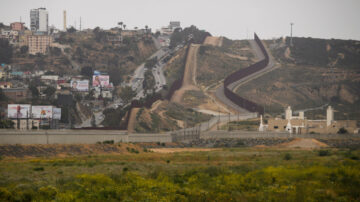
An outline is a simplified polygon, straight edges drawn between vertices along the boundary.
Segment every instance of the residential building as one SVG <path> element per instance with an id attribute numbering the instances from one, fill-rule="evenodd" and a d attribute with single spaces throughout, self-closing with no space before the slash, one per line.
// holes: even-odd
<path id="1" fill-rule="evenodd" d="M 49 29 L 48 28 L 48 11 L 45 9 L 47 8 L 40 8 L 36 9 L 31 9 L 30 14 L 30 25 L 31 31 L 38 32 L 48 33 Z"/>
<path id="2" fill-rule="evenodd" d="M 6 89 L 2 89 L 3 93 L 9 98 L 15 101 L 15 102 L 19 102 L 26 99 L 30 99 L 31 97 L 31 93 L 28 88 L 4 88 Z"/>
<path id="3" fill-rule="evenodd" d="M 27 37 L 28 47 L 29 54 L 33 54 L 34 55 L 38 53 L 43 54 L 45 54 L 52 43 L 52 37 L 48 35 L 31 35 Z"/>
<path id="4" fill-rule="evenodd" d="M 170 21 L 169 26 L 170 29 L 174 30 L 178 28 L 181 28 L 180 23 L 180 21 Z"/>
<path id="5" fill-rule="evenodd" d="M 24 31 L 25 29 L 24 23 L 20 22 L 14 22 L 10 24 L 11 30 L 18 31 Z"/>

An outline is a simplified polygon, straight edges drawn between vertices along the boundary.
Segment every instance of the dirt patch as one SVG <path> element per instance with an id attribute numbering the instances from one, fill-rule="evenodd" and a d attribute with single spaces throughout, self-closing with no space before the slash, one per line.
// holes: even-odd
<path id="1" fill-rule="evenodd" d="M 236 58 L 240 60 L 245 60 L 243 61 L 249 60 L 249 58 L 244 56 L 237 55 L 228 53 L 226 53 L 224 54 L 230 57 L 235 58 Z"/>
<path id="2" fill-rule="evenodd" d="M 88 155 L 111 154 L 121 154 L 128 153 L 134 151 L 142 152 L 143 150 L 142 148 L 136 145 L 132 144 L 120 143 L 115 144 L 58 144 L 36 145 L 18 145 L 20 144 L 12 145 L 0 145 L 0 155 L 8 157 L 40 157 L 61 156 Z"/>
<path id="3" fill-rule="evenodd" d="M 129 133 L 134 132 L 134 127 L 136 123 L 136 116 L 140 108 L 132 108 L 130 114 L 130 116 L 128 124 L 128 131 Z"/>
<path id="4" fill-rule="evenodd" d="M 213 151 L 222 150 L 218 148 L 155 148 L 153 149 L 149 149 L 152 151 L 158 153 L 167 153 L 184 152 L 194 152 L 209 151 Z"/>
<path id="5" fill-rule="evenodd" d="M 173 102 L 181 103 L 184 92 L 188 90 L 198 90 L 198 88 L 196 85 L 196 77 L 197 59 L 197 55 L 200 45 L 196 44 L 192 44 L 189 49 L 188 56 L 187 54 L 187 59 L 184 72 L 184 76 L 181 88 L 175 92 L 171 100 Z"/>
<path id="6" fill-rule="evenodd" d="M 206 38 L 204 42 L 204 45 L 209 45 L 221 47 L 223 42 L 223 37 L 217 37 L 210 36 L 206 37 Z"/>
<path id="7" fill-rule="evenodd" d="M 292 141 L 287 143 L 283 143 L 279 145 L 277 145 L 278 147 L 295 148 L 300 148 L 313 149 L 325 147 L 328 147 L 328 145 L 315 139 L 309 138 L 298 138 Z"/>

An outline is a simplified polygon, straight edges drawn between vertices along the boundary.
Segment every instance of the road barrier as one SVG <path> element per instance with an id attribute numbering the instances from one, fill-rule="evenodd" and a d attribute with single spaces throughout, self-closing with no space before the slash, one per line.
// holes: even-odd
<path id="1" fill-rule="evenodd" d="M 254 33 L 254 37 L 255 41 L 260 48 L 265 58 L 262 60 L 248 67 L 239 70 L 227 77 L 224 81 L 224 93 L 227 98 L 235 104 L 242 108 L 243 108 L 251 112 L 258 112 L 259 114 L 263 114 L 265 109 L 261 106 L 255 103 L 240 96 L 232 91 L 229 87 L 229 85 L 239 80 L 248 76 L 265 68 L 269 63 L 269 56 L 264 47 L 261 41 L 256 34 L 257 33 Z"/>

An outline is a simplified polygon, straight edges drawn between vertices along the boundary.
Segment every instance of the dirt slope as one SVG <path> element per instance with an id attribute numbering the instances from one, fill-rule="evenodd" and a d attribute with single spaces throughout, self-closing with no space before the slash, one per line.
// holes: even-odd
<path id="1" fill-rule="evenodd" d="M 221 47 L 223 42 L 223 37 L 217 37 L 210 36 L 206 37 L 206 38 L 204 42 L 204 45 L 209 45 Z"/>
<path id="2" fill-rule="evenodd" d="M 312 149 L 316 148 L 329 147 L 326 144 L 319 141 L 315 139 L 307 138 L 298 138 L 290 142 L 286 143 L 285 143 L 278 145 L 279 147 L 294 148 L 305 148 Z"/>
<path id="3" fill-rule="evenodd" d="M 128 132 L 130 133 L 134 132 L 134 128 L 136 121 L 136 116 L 140 108 L 132 108 L 130 114 L 130 116 L 128 124 Z"/>
<path id="4" fill-rule="evenodd" d="M 174 93 L 173 97 L 171 98 L 171 102 L 174 102 L 181 103 L 184 92 L 188 90 L 198 90 L 197 86 L 196 85 L 196 77 L 197 59 L 197 55 L 200 45 L 198 44 L 192 44 L 189 49 L 189 50 L 185 67 L 183 83 L 182 82 L 182 87 Z"/>

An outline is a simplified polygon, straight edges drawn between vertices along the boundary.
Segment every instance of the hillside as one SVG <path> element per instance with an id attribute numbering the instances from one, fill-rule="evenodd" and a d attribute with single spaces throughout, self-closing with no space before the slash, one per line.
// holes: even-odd
<path id="1" fill-rule="evenodd" d="M 253 80 L 237 89 L 239 94 L 251 100 L 264 106 L 267 113 L 278 114 L 283 112 L 283 108 L 290 105 L 296 110 L 318 107 L 327 104 L 332 105 L 337 111 L 335 115 L 336 119 L 360 119 L 360 88 L 360 80 L 359 65 L 360 51 L 359 42 L 355 41 L 331 40 L 304 38 L 294 38 L 293 43 L 293 47 L 289 48 L 286 44 L 288 40 L 276 40 L 267 42 L 273 55 L 277 61 L 281 63 L 281 67 L 259 78 Z"/>
<path id="2" fill-rule="evenodd" d="M 51 47 L 47 55 L 39 55 L 33 56 L 19 50 L 15 50 L 12 61 L 13 61 L 13 65 L 21 70 L 44 70 L 54 72 L 59 75 L 70 74 L 74 75 L 79 74 L 82 67 L 90 67 L 97 70 L 107 72 L 111 75 L 110 80 L 116 85 L 125 79 L 132 73 L 137 66 L 148 58 L 156 49 L 152 39 L 144 37 L 142 38 L 136 38 L 124 37 L 122 44 L 115 44 L 107 38 L 112 34 L 97 28 L 93 30 L 78 32 L 63 32 L 55 40 L 55 47 Z"/>

